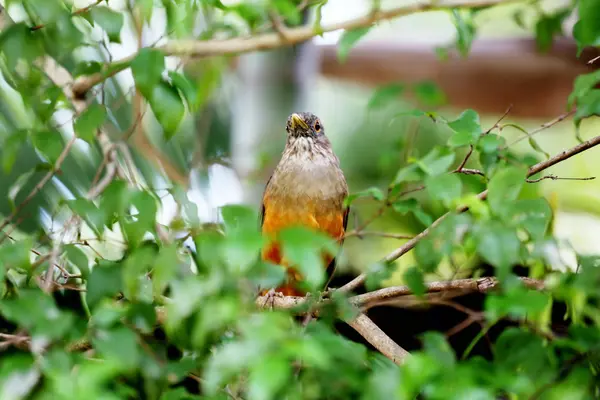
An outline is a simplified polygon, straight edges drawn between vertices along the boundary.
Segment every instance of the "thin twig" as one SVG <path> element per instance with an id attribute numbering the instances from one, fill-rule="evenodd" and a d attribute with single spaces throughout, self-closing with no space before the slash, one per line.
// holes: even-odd
<path id="1" fill-rule="evenodd" d="M 590 65 L 594 63 L 595 62 L 600 59 L 600 56 L 597 56 L 587 62 L 588 65 Z"/>
<path id="2" fill-rule="evenodd" d="M 353 230 L 348 232 L 344 236 L 344 238 L 352 237 L 353 236 L 361 238 L 364 236 L 374 236 L 386 238 L 401 239 L 411 239 L 415 236 L 411 235 L 395 234 L 393 233 L 373 231 L 361 231 Z"/>
<path id="3" fill-rule="evenodd" d="M 496 0 L 460 1 L 453 0 L 442 2 L 431 1 L 431 2 L 406 5 L 383 11 L 374 14 L 370 13 L 361 17 L 325 26 L 318 32 L 314 29 L 312 22 L 301 27 L 286 29 L 284 41 L 278 32 L 267 33 L 247 38 L 235 38 L 223 40 L 182 40 L 172 41 L 158 48 L 168 55 L 199 57 L 205 57 L 232 54 L 236 54 L 273 49 L 306 41 L 321 33 L 330 32 L 342 29 L 351 30 L 368 26 L 380 21 L 422 12 L 440 10 L 446 10 L 464 7 L 475 8 L 509 3 L 513 0 Z M 106 79 L 128 68 L 130 63 L 137 55 L 137 53 L 109 65 L 101 72 L 78 78 L 72 88 L 75 97 L 80 98 L 91 88 Z"/>
<path id="4" fill-rule="evenodd" d="M 527 179 L 526 182 L 531 183 L 536 183 L 546 179 L 555 180 L 566 180 L 585 181 L 593 180 L 597 177 L 584 177 L 580 178 L 574 177 L 559 177 L 555 175 L 551 174 L 549 174 L 537 179 Z"/>
<path id="5" fill-rule="evenodd" d="M 485 176 L 485 174 L 481 171 L 477 169 L 463 168 L 462 167 L 459 171 L 458 169 L 452 172 L 457 173 L 459 173 L 467 175 L 476 175 Z"/>
<path id="6" fill-rule="evenodd" d="M 459 173 L 462 172 L 464 167 L 468 161 L 473 152 L 474 148 L 473 144 L 472 146 L 471 144 L 467 153 L 460 164 L 454 171 L 455 173 Z"/>
<path id="7" fill-rule="evenodd" d="M 530 138 L 536 134 L 549 128 L 561 122 L 574 114 L 577 111 L 574 109 L 563 114 L 552 120 L 548 122 L 543 124 L 538 128 L 527 134 L 518 138 L 509 144 L 504 146 L 504 148 L 508 148 L 516 144 L 525 139 Z"/>

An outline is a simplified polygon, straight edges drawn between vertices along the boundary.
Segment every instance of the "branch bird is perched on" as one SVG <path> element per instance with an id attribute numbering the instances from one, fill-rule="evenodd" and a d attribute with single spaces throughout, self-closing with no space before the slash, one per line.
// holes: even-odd
<path id="1" fill-rule="evenodd" d="M 306 294 L 295 285 L 301 278 L 286 260 L 276 239 L 277 232 L 284 228 L 294 226 L 303 226 L 320 231 L 330 236 L 342 244 L 347 224 L 349 208 L 344 206 L 344 200 L 348 193 L 346 180 L 319 118 L 309 112 L 293 113 L 288 119 L 286 127 L 287 141 L 280 161 L 266 185 L 262 201 L 261 222 L 262 232 L 271 239 L 262 251 L 262 258 L 271 262 L 288 268 L 287 282 L 274 290 L 279 294 L 300 296 Z M 328 278 L 332 275 L 335 268 L 335 255 L 325 255 L 325 262 Z"/>

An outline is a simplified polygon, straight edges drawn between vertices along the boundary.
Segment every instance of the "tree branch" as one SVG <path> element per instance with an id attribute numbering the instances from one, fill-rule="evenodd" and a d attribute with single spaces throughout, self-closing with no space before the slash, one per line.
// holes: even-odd
<path id="1" fill-rule="evenodd" d="M 354 319 L 347 322 L 350 326 L 378 350 L 396 364 L 401 365 L 410 354 L 396 343 L 387 335 L 369 318 L 365 314 L 361 313 Z"/>
<path id="2" fill-rule="evenodd" d="M 496 288 L 500 283 L 496 277 L 483 277 L 479 278 L 460 279 L 448 281 L 438 281 L 425 283 L 426 293 L 436 293 L 460 291 L 464 294 L 473 292 L 486 293 Z M 380 289 L 375 291 L 350 297 L 348 301 L 353 305 L 364 309 L 372 307 L 379 303 L 412 295 L 415 293 L 407 286 L 395 286 Z M 254 303 L 260 308 L 292 309 L 306 305 L 308 301 L 306 297 L 287 296 L 273 297 L 268 299 L 267 296 L 259 296 Z M 519 277 L 521 281 L 526 287 L 537 290 L 543 290 L 545 286 L 543 281 L 538 280 L 526 277 Z M 327 303 L 330 299 L 325 299 L 314 304 L 315 307 Z"/>
<path id="3" fill-rule="evenodd" d="M 430 11 L 469 7 L 483 7 L 509 3 L 517 0 L 480 0 L 466 1 L 452 0 L 441 2 L 432 1 L 423 3 L 402 6 L 387 10 L 373 12 L 361 17 L 321 27 L 320 31 L 316 31 L 312 23 L 300 27 L 285 29 L 285 39 L 279 32 L 261 34 L 253 37 L 236 38 L 221 40 L 175 40 L 157 48 L 169 55 L 184 55 L 190 57 L 204 57 L 262 51 L 295 44 L 305 41 L 322 33 L 335 31 L 340 29 L 351 30 L 369 26 L 377 22 L 411 14 Z M 74 83 L 72 89 L 75 97 L 81 98 L 89 89 L 106 79 L 126 69 L 138 53 L 132 55 L 107 66 L 105 71 L 86 76 L 79 77 Z"/>
<path id="4" fill-rule="evenodd" d="M 528 178 L 548 168 L 580 153 L 600 144 L 600 135 L 562 152 L 547 160 L 534 165 L 528 170 L 527 177 Z M 431 230 L 440 225 L 443 220 L 450 215 L 450 211 L 439 218 L 423 231 L 412 239 L 393 251 L 384 258 L 381 262 L 388 263 L 394 261 L 414 248 L 418 242 L 429 234 Z M 364 283 L 367 277 L 367 273 L 362 273 L 345 285 L 336 290 L 347 292 L 353 290 Z M 488 191 L 486 190 L 476 196 L 482 200 L 487 199 Z M 455 212 L 463 212 L 469 209 L 464 205 L 457 208 Z"/>

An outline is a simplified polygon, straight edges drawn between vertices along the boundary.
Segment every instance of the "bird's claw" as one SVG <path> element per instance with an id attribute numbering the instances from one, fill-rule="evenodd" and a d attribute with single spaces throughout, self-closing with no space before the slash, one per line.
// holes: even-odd
<path id="1" fill-rule="evenodd" d="M 265 299 L 264 306 L 270 305 L 269 306 L 270 310 L 274 309 L 275 302 L 275 298 L 283 298 L 284 296 L 281 292 L 277 292 L 276 290 L 272 288 L 264 295 Z"/>

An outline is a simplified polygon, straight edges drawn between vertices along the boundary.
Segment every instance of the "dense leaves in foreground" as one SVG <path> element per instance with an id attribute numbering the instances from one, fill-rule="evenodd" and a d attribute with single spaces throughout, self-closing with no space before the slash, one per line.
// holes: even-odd
<path id="1" fill-rule="evenodd" d="M 128 10 L 117 10 L 99 0 L 79 10 L 59 0 L 7 1 L 0 37 L 0 134 L 4 217 L 0 237 L 0 399 L 271 399 L 487 399 L 587 399 L 596 396 L 600 355 L 600 259 L 578 255 L 571 272 L 562 257 L 571 250 L 553 236 L 553 209 L 527 180 L 528 168 L 549 156 L 523 128 L 501 120 L 488 130 L 473 109 L 448 118 L 432 110 L 403 112 L 397 116 L 433 121 L 448 141 L 412 156 L 385 189 L 374 187 L 351 194 L 347 202 L 371 202 L 427 227 L 446 211 L 450 214 L 417 244 L 403 280 L 425 304 L 426 282 L 441 276 L 445 279 L 479 275 L 478 264 L 487 263 L 501 283 L 479 309 L 465 309 L 462 320 L 480 328 L 460 353 L 450 346 L 447 332 L 430 331 L 418 334 L 420 345 L 401 366 L 338 333 L 339 321 L 351 321 L 358 312 L 345 294 L 335 293 L 326 305 L 319 301 L 325 275 L 320 256 L 323 249 L 337 250 L 325 237 L 305 229 L 288 229 L 280 235 L 285 253 L 298 267 L 312 296 L 302 310 L 264 310 L 255 303 L 257 288 L 274 287 L 284 279 L 282 268 L 259 261 L 258 254 L 264 244 L 255 210 L 237 204 L 221 208 L 220 224 L 202 224 L 197 207 L 177 183 L 155 187 L 159 173 L 140 157 L 131 158 L 123 149 L 137 150 L 127 142 L 136 129 L 131 96 L 118 86 L 112 74 L 128 68 L 166 144 L 182 138 L 184 124 L 209 104 L 227 67 L 218 50 L 196 75 L 167 66 L 164 49 L 145 47 L 128 60 L 113 60 L 109 48 L 125 38 L 125 26 L 145 26 L 158 12 L 166 15 L 166 39 L 220 39 L 259 35 L 273 29 L 273 21 L 293 26 L 301 23 L 303 2 L 287 0 L 225 4 L 220 1 L 136 1 Z M 580 14 L 572 31 L 580 49 L 600 45 L 599 1 L 582 0 L 550 13 L 529 4 L 516 12 L 515 21 L 534 32 L 541 50 L 547 49 L 569 15 Z M 598 114 L 600 73 L 595 72 L 577 77 L 569 103 L 578 126 L 583 119 Z M 451 46 L 466 57 L 477 32 L 476 19 L 487 7 L 448 10 L 458 35 L 452 45 L 439 51 L 443 57 Z M 101 72 L 100 80 L 80 110 L 68 90 L 74 78 L 92 78 Z M 407 87 L 396 83 L 377 89 L 367 106 L 372 109 L 392 104 Z M 525 133 L 532 152 L 516 156 L 500 132 L 513 128 Z M 366 26 L 344 32 L 337 52 L 342 62 L 371 27 Z M 443 102 L 443 93 L 426 82 L 412 88 L 417 98 L 435 108 Z M 379 264 L 369 267 L 368 290 L 380 287 L 396 265 Z M 471 350 L 480 342 L 490 340 L 487 333 L 508 320 L 484 357 Z M 515 266 L 545 283 L 545 290 L 528 289 L 515 274 Z M 179 205 L 177 216 L 166 224 L 158 222 L 167 196 Z M 325 1 L 310 1 L 315 36 L 323 30 L 319 16 Z M 320 303 L 319 318 L 301 324 L 296 314 Z M 56 113 L 72 112 L 72 118 L 58 125 Z M 69 85 L 61 86 L 54 75 L 69 75 Z M 559 317 L 552 312 L 557 303 L 567 307 Z M 396 320 L 397 326 L 410 328 L 412 320 Z M 476 195 L 487 188 L 487 200 Z M 48 69 L 50 59 L 60 68 Z"/>

